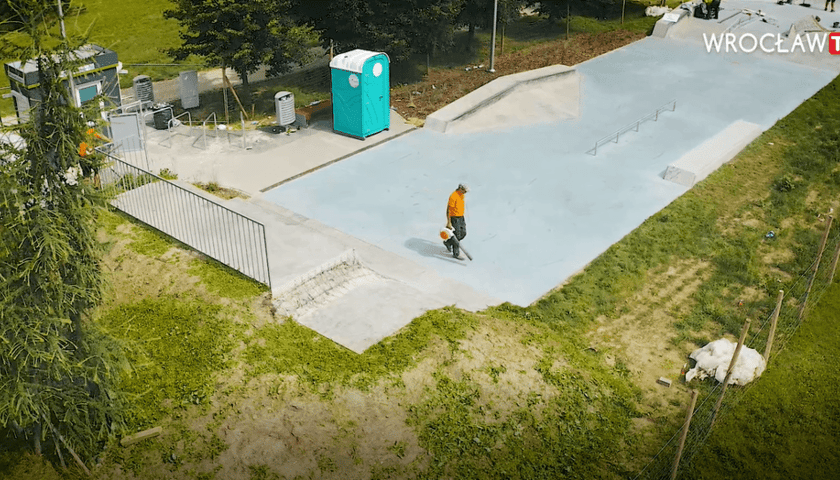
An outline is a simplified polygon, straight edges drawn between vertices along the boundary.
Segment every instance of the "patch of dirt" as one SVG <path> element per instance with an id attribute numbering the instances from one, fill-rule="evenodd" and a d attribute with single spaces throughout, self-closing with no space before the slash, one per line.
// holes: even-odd
<path id="1" fill-rule="evenodd" d="M 682 262 L 668 267 L 666 271 L 655 271 L 648 274 L 650 278 L 643 290 L 626 304 L 632 307 L 630 311 L 615 319 L 604 317 L 599 318 L 594 329 L 587 334 L 594 348 L 610 352 L 624 361 L 643 393 L 642 403 L 639 407 L 643 414 L 660 416 L 675 414 L 686 400 L 688 388 L 681 382 L 682 367 L 688 362 L 687 355 L 698 346 L 687 343 L 674 348 L 672 341 L 674 334 L 673 324 L 684 314 L 690 311 L 691 296 L 706 279 L 708 264 L 696 262 Z M 672 382 L 670 388 L 656 383 L 660 376 Z M 653 427 L 651 422 L 638 422 L 638 426 L 644 428 Z"/>
<path id="2" fill-rule="evenodd" d="M 433 342 L 423 353 L 417 364 L 399 377 L 384 379 L 367 391 L 341 387 L 334 389 L 330 399 L 323 398 L 292 376 L 267 376 L 237 388 L 238 377 L 233 373 L 220 384 L 218 392 L 235 391 L 232 395 L 219 394 L 214 401 L 213 411 L 193 421 L 189 427 L 197 433 L 206 435 L 211 418 L 223 418 L 215 432 L 228 447 L 217 458 L 186 467 L 208 472 L 220 466 L 217 477 L 233 480 L 250 480 L 253 475 L 250 467 L 264 466 L 282 478 L 368 479 L 375 470 L 405 472 L 424 465 L 429 459 L 424 449 L 420 447 L 415 429 L 406 423 L 410 406 L 421 403 L 429 390 L 435 387 L 434 372 L 441 372 L 455 380 L 468 376 L 480 389 L 482 402 L 492 403 L 492 410 L 501 412 L 514 411 L 531 391 L 547 399 L 554 395 L 554 388 L 546 384 L 534 367 L 543 355 L 542 351 L 521 342 L 528 332 L 537 331 L 536 327 L 488 318 L 486 322 L 481 322 L 454 350 L 444 341 Z"/>
<path id="3" fill-rule="evenodd" d="M 466 374 L 479 385 L 482 402 L 492 403 L 493 409 L 502 412 L 511 412 L 523 406 L 522 401 L 534 392 L 544 399 L 549 399 L 555 395 L 555 389 L 544 381 L 541 375 L 535 368 L 543 356 L 543 351 L 530 345 L 523 345 L 521 340 L 526 333 L 537 331 L 532 326 L 493 319 L 492 323 L 488 322 L 480 325 L 472 334 L 460 342 L 459 351 L 449 366 L 444 370 L 449 377 L 457 379 Z M 562 362 L 558 360 L 553 369 L 562 368 Z"/>
<path id="4" fill-rule="evenodd" d="M 413 122 L 424 121 L 427 116 L 455 100 L 501 76 L 517 73 L 558 64 L 572 66 L 616 49 L 646 37 L 641 33 L 618 30 L 597 34 L 578 34 L 567 40 L 541 43 L 533 47 L 501 55 L 496 58 L 494 65 L 496 72 L 491 74 L 484 69 L 476 68 L 468 71 L 462 67 L 443 69 L 432 69 L 423 81 L 399 87 L 392 90 L 391 104 L 403 118 L 414 118 Z"/>
<path id="5" fill-rule="evenodd" d="M 204 183 L 199 182 L 192 184 L 199 188 L 223 199 L 228 200 L 233 198 L 237 198 L 249 199 L 248 195 L 238 190 L 219 186 L 218 183 L 214 182 Z"/>
<path id="6" fill-rule="evenodd" d="M 185 295 L 207 294 L 206 290 L 199 283 L 199 278 L 188 274 L 187 270 L 190 262 L 199 255 L 194 252 L 190 252 L 174 247 L 159 258 L 154 258 L 137 254 L 129 246 L 132 242 L 133 232 L 136 227 L 128 223 L 123 223 L 117 229 L 118 237 L 111 237 L 100 230 L 99 235 L 100 241 L 111 241 L 112 245 L 103 257 L 102 265 L 108 280 L 106 287 L 106 305 L 116 305 L 138 301 L 145 298 L 154 298 L 164 295 L 180 296 Z"/>

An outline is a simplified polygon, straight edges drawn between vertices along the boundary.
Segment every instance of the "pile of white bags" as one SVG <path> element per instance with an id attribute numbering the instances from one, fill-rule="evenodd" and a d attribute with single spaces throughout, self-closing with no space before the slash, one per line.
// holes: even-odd
<path id="1" fill-rule="evenodd" d="M 645 11 L 645 15 L 649 17 L 655 17 L 663 15 L 670 12 L 672 10 L 668 7 L 654 6 L 648 6 Z"/>
<path id="2" fill-rule="evenodd" d="M 696 366 L 687 372 L 685 376 L 686 382 L 690 382 L 695 376 L 702 380 L 712 375 L 720 384 L 724 381 L 737 344 L 726 339 L 721 339 L 712 342 L 690 354 L 690 358 L 696 360 Z M 753 349 L 748 347 L 742 346 L 737 362 L 730 377 L 729 384 L 744 385 L 752 381 L 763 373 L 766 366 L 763 356 Z"/>

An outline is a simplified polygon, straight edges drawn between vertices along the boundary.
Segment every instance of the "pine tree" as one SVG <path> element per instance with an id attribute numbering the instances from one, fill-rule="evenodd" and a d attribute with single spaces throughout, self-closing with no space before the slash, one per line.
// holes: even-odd
<path id="1" fill-rule="evenodd" d="M 74 70 L 70 44 L 50 38 L 42 20 L 54 12 L 52 2 L 41 0 L 10 0 L 10 4 L 28 13 L 26 32 L 33 40 L 20 59 L 35 59 L 39 76 L 39 87 L 43 97 L 33 108 L 28 121 L 17 129 L 22 142 L 0 146 L 0 426 L 30 440 L 36 454 L 41 454 L 45 439 L 73 454 L 92 455 L 105 439 L 121 430 L 123 397 L 115 386 L 127 365 L 118 344 L 97 327 L 91 317 L 102 298 L 103 274 L 101 267 L 102 248 L 96 238 L 96 212 L 107 206 L 107 196 L 95 187 L 91 177 L 102 165 L 99 155 L 79 156 L 79 144 L 87 138 L 87 118 L 96 118 L 95 112 L 85 112 L 72 105 L 64 72 Z"/>

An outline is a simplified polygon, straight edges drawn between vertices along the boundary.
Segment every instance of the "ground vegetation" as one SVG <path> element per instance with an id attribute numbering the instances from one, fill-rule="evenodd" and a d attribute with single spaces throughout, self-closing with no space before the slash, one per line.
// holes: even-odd
<path id="1" fill-rule="evenodd" d="M 161 436 L 126 448 L 113 444 L 92 462 L 94 478 L 251 479 L 278 478 L 634 478 L 681 425 L 689 394 L 679 375 L 689 352 L 709 341 L 736 335 L 745 316 L 766 318 L 779 289 L 789 289 L 811 265 L 828 212 L 836 210 L 840 184 L 836 154 L 840 115 L 830 107 L 839 101 L 837 79 L 765 133 L 733 160 L 622 239 L 577 275 L 526 309 L 506 304 L 475 313 L 450 307 L 425 313 L 395 335 L 357 356 L 288 318 L 275 318 L 264 288 L 118 214 L 101 212 L 99 238 L 109 247 L 105 262 L 113 284 L 97 317 L 102 329 L 130 345 L 129 358 L 141 368 L 120 378 L 120 387 L 132 392 L 128 421 L 131 432 L 162 425 Z M 836 431 L 834 364 L 826 359 L 838 354 L 836 343 L 824 339 L 836 318 L 832 305 L 835 289 L 816 289 L 828 306 L 807 317 L 815 333 L 804 333 L 792 359 L 781 356 L 732 411 L 733 424 L 721 423 L 720 438 L 711 437 L 706 451 L 696 452 L 686 478 L 772 477 L 778 472 L 801 478 L 830 475 Z M 575 28 L 591 28 L 590 34 L 621 36 L 618 25 L 572 18 L 568 43 L 554 24 L 544 26 L 553 38 L 540 37 L 538 19 L 519 32 L 512 27 L 505 52 L 525 54 L 538 48 L 579 49 Z M 0 470 L 13 478 L 75 477 L 72 471 L 58 473 L 35 457 L 19 455 L 16 444 L 7 440 Z M 470 75 L 464 65 L 439 54 L 437 68 Z M 441 85 L 431 70 L 432 82 L 401 86 L 428 93 Z M 769 389 L 790 392 L 776 404 L 759 388 L 766 379 Z M 799 425 L 810 431 L 822 424 L 824 435 L 805 435 Z M 668 389 L 655 382 L 660 376 L 676 380 Z M 804 451 L 821 462 L 803 466 Z M 197 361 L 179 365 L 178 359 L 192 356 Z M 711 381 L 691 387 L 710 390 Z M 595 27 L 616 30 L 596 33 Z"/>

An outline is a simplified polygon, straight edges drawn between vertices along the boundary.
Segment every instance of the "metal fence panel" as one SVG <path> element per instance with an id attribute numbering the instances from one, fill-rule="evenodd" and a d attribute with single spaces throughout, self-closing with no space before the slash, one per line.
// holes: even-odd
<path id="1" fill-rule="evenodd" d="M 259 282 L 271 287 L 264 225 L 191 191 L 120 159 L 112 152 L 102 151 L 107 157 L 107 166 L 99 173 L 102 187 L 115 189 L 114 207 L 202 253 Z"/>

